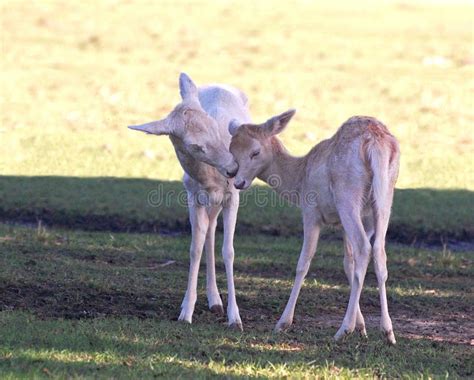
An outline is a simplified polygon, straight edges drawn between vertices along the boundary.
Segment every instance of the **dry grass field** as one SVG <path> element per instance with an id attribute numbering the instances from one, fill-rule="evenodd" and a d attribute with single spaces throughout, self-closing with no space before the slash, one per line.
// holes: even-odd
<path id="1" fill-rule="evenodd" d="M 474 189 L 473 167 L 474 67 L 472 6 L 458 2 L 405 2 L 379 1 L 345 2 L 279 1 L 275 2 L 189 1 L 91 1 L 79 2 L 14 0 L 1 2 L 2 53 L 0 78 L 1 86 L 0 173 L 16 175 L 106 176 L 180 179 L 182 173 L 168 139 L 149 138 L 126 129 L 127 125 L 163 117 L 179 101 L 177 79 L 180 71 L 186 71 L 198 83 L 221 82 L 238 86 L 248 94 L 254 119 L 259 121 L 293 106 L 299 111 L 283 138 L 293 153 L 303 154 L 318 141 L 331 135 L 343 121 L 355 114 L 373 115 L 386 123 L 401 142 L 403 158 L 398 188 L 426 187 Z"/>

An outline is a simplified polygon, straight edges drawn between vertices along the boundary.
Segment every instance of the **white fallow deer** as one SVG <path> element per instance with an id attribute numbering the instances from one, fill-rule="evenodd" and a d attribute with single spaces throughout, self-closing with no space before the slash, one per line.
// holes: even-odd
<path id="1" fill-rule="evenodd" d="M 167 117 L 161 120 L 128 128 L 156 135 L 168 135 L 173 145 L 177 156 L 185 172 L 183 180 L 187 195 L 189 214 L 192 231 L 192 240 L 190 250 L 190 265 L 187 289 L 181 308 L 179 320 L 191 323 L 197 296 L 197 285 L 199 266 L 203 248 L 205 248 L 207 265 L 207 284 L 206 288 L 209 307 L 213 313 L 224 314 L 223 305 L 216 282 L 214 248 L 216 224 L 219 213 L 223 210 L 224 236 L 222 251 L 226 271 L 228 290 L 228 303 L 227 312 L 229 326 L 242 330 L 242 324 L 236 300 L 233 272 L 234 251 L 233 240 L 239 203 L 239 191 L 233 186 L 233 179 L 239 167 L 228 149 L 231 137 L 227 128 L 230 121 L 234 118 L 244 123 L 251 121 L 246 96 L 239 90 L 233 87 L 224 85 L 211 85 L 198 88 L 184 72 L 179 79 L 180 92 L 182 100 Z"/>
<path id="2" fill-rule="evenodd" d="M 246 189 L 256 177 L 268 183 L 279 193 L 298 205 L 302 211 L 304 227 L 304 242 L 297 266 L 295 282 L 288 303 L 274 330 L 278 331 L 288 328 L 292 323 L 298 296 L 316 249 L 321 226 L 325 224 L 342 224 L 344 231 L 344 269 L 351 288 L 349 304 L 342 324 L 335 336 L 336 341 L 357 329 L 366 336 L 365 323 L 359 307 L 359 301 L 371 253 L 373 254 L 381 305 L 381 328 L 389 343 L 396 344 L 388 309 L 385 284 L 388 276 L 386 263 L 385 240 L 399 165 L 399 149 L 397 140 L 381 122 L 371 117 L 355 116 L 346 121 L 332 137 L 319 143 L 305 157 L 294 157 L 290 155 L 276 136 L 285 128 L 296 111 L 290 110 L 260 125 L 248 124 L 241 125 L 238 121 L 231 122 L 228 129 L 232 136 L 230 150 L 240 167 L 233 182 L 238 189 Z"/>

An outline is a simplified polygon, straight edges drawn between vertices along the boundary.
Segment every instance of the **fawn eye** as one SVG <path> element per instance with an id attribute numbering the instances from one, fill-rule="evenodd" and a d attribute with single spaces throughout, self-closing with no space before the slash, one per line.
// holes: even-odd
<path id="1" fill-rule="evenodd" d="M 259 149 L 258 151 L 255 151 L 251 153 L 250 158 L 252 159 L 256 157 L 260 154 L 260 153 Z"/>

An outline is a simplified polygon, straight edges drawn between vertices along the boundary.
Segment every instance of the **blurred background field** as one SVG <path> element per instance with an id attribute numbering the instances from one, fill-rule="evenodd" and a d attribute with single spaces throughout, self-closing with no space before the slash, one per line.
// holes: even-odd
<path id="1" fill-rule="evenodd" d="M 248 94 L 254 121 L 261 121 L 290 107 L 298 108 L 297 116 L 282 138 L 294 154 L 303 154 L 319 141 L 332 135 L 340 124 L 354 114 L 373 115 L 385 122 L 401 142 L 402 158 L 398 188 L 474 189 L 473 166 L 474 77 L 473 8 L 469 2 L 385 1 L 341 2 L 285 1 L 269 2 L 195 1 L 99 1 L 72 2 L 19 0 L 1 2 L 2 54 L 1 60 L 0 175 L 39 176 L 48 175 L 90 177 L 103 176 L 180 180 L 182 173 L 169 139 L 149 137 L 127 130 L 126 125 L 148 121 L 165 116 L 179 100 L 177 80 L 180 71 L 185 71 L 199 84 L 218 82 L 236 85 Z"/>

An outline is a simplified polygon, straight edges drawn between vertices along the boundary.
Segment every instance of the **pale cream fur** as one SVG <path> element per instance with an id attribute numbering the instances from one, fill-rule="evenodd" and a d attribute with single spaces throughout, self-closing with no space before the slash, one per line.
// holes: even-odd
<path id="1" fill-rule="evenodd" d="M 190 250 L 190 266 L 187 290 L 182 303 L 179 319 L 191 323 L 197 296 L 197 285 L 199 266 L 203 248 L 206 252 L 207 268 L 207 295 L 209 307 L 214 313 L 223 313 L 223 306 L 216 282 L 214 248 L 216 224 L 219 213 L 223 211 L 224 231 L 224 238 L 222 250 L 226 271 L 228 290 L 228 303 L 227 312 L 229 325 L 241 329 L 242 325 L 236 300 L 233 270 L 234 253 L 233 240 L 239 202 L 239 193 L 233 185 L 233 177 L 237 171 L 237 164 L 229 151 L 230 135 L 226 127 L 232 118 L 249 123 L 250 117 L 245 95 L 237 89 L 226 85 L 212 85 L 198 88 L 186 74 L 180 74 L 180 92 L 183 100 L 165 119 L 137 126 L 131 126 L 132 129 L 156 135 L 168 135 L 172 142 L 178 158 L 185 172 L 183 180 L 188 196 L 189 215 L 192 231 L 192 240 Z"/>

